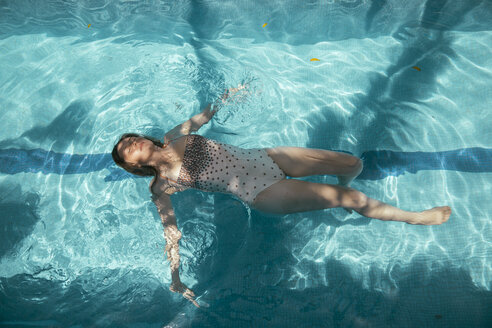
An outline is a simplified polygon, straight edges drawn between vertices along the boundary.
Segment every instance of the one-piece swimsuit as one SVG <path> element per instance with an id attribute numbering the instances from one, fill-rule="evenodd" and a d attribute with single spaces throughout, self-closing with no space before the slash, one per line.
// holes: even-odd
<path id="1" fill-rule="evenodd" d="M 221 192 L 235 195 L 249 205 L 252 205 L 256 197 L 259 193 L 273 184 L 285 178 L 287 176 L 263 148 L 245 149 L 231 145 L 218 142 L 196 134 L 186 135 L 186 146 L 179 174 L 177 181 L 164 177 L 168 181 L 164 191 L 169 194 L 192 188 L 208 192 Z"/>

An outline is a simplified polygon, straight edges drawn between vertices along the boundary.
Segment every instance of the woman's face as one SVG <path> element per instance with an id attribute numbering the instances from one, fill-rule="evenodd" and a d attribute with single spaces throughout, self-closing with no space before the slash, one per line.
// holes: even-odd
<path id="1" fill-rule="evenodd" d="M 155 155 L 154 153 L 157 147 L 153 142 L 145 138 L 141 137 L 128 137 L 123 139 L 118 146 L 118 150 L 120 157 L 128 163 L 137 166 L 148 165 L 152 159 Z"/>

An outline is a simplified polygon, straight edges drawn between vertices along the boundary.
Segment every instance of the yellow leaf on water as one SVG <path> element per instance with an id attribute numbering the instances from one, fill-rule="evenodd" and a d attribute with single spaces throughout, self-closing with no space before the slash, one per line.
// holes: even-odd
<path id="1" fill-rule="evenodd" d="M 311 58 L 310 61 L 321 61 L 319 59 L 315 58 Z"/>
<path id="2" fill-rule="evenodd" d="M 265 27 L 267 24 L 268 23 L 264 23 L 262 27 Z"/>
<path id="3" fill-rule="evenodd" d="M 413 67 L 411 67 L 419 71 L 421 71 L 421 69 L 419 67 L 415 66 Z"/>
<path id="4" fill-rule="evenodd" d="M 88 29 L 91 25 L 92 24 L 88 24 Z"/>

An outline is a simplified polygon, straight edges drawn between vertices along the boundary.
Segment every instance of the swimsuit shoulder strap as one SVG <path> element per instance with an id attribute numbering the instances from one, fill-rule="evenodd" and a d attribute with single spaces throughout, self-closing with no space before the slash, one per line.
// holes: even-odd
<path id="1" fill-rule="evenodd" d="M 183 134 L 175 138 L 170 140 L 166 143 L 163 142 L 163 148 L 164 148 L 169 144 L 175 140 L 180 138 L 184 136 L 188 137 L 189 136 L 193 134 Z M 164 142 L 164 139 L 163 140 Z"/>
<path id="2" fill-rule="evenodd" d="M 189 135 L 182 135 L 169 141 L 168 143 L 164 144 L 163 148 L 164 148 L 170 143 L 175 140 L 184 136 L 188 136 L 192 134 L 187 134 Z M 166 177 L 161 174 L 160 175 L 161 177 L 167 180 L 179 185 L 180 184 L 176 181 L 172 179 Z"/>
<path id="3" fill-rule="evenodd" d="M 178 182 L 172 179 L 166 177 L 161 174 L 160 175 L 161 177 L 169 181 L 173 181 L 171 182 L 178 184 Z"/>

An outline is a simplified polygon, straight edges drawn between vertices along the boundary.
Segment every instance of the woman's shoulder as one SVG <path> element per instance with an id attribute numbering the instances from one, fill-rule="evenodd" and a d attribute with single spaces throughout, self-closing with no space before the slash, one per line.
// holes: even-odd
<path id="1" fill-rule="evenodd" d="M 176 192 L 175 188 L 171 186 L 167 180 L 159 177 L 154 176 L 149 185 L 149 190 L 153 196 L 159 196 L 163 193 L 169 194 L 170 195 Z"/>

